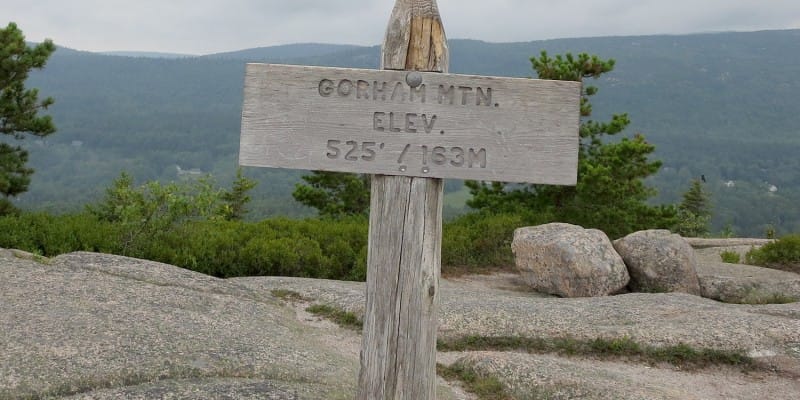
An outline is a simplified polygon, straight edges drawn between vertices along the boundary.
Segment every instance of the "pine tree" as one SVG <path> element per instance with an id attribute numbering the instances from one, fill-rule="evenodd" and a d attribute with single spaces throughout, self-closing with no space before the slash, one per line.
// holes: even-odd
<path id="1" fill-rule="evenodd" d="M 678 207 L 678 219 L 677 223 L 673 229 L 676 233 L 686 237 L 701 237 L 706 236 L 710 233 L 709 226 L 711 215 L 711 210 L 709 196 L 700 180 L 693 180 L 689 189 L 683 195 L 683 201 Z"/>
<path id="2" fill-rule="evenodd" d="M 370 183 L 368 175 L 363 175 L 333 172 L 315 171 L 310 175 L 306 175 L 302 177 L 306 184 L 297 184 L 293 196 L 298 202 L 317 209 L 320 215 L 330 217 L 340 217 L 348 215 L 367 215 L 370 201 Z"/>
<path id="3" fill-rule="evenodd" d="M 709 202 L 709 196 L 700 180 L 694 179 L 688 191 L 683 194 L 683 200 L 679 207 L 680 209 L 685 210 L 698 216 L 711 217 L 711 212 Z"/>
<path id="4" fill-rule="evenodd" d="M 31 48 L 27 46 L 24 36 L 15 23 L 11 23 L 4 29 L 0 29 L 0 133 L 12 136 L 16 139 L 23 139 L 27 134 L 43 137 L 55 132 L 55 127 L 50 116 L 39 116 L 38 112 L 49 107 L 53 102 L 53 98 L 38 99 L 38 89 L 26 89 L 25 83 L 31 70 L 43 68 L 51 54 L 56 50 L 54 44 L 48 40 Z M 0 216 L 16 211 L 9 199 L 27 191 L 31 176 L 34 171 L 26 166 L 29 154 L 20 146 L 13 146 L 7 143 L 0 143 L 0 209 Z"/>
<path id="5" fill-rule="evenodd" d="M 236 178 L 233 183 L 230 191 L 223 191 L 220 196 L 221 203 L 218 212 L 224 220 L 232 221 L 233 220 L 242 220 L 247 213 L 246 205 L 250 202 L 251 198 L 248 194 L 250 190 L 254 188 L 258 183 L 244 176 L 241 168 L 237 168 Z"/>
<path id="6" fill-rule="evenodd" d="M 600 122 L 588 119 L 592 113 L 591 97 L 597 94 L 598 87 L 584 84 L 580 107 L 582 119 L 579 132 L 580 140 L 578 174 L 578 184 L 574 187 L 567 187 L 540 185 L 519 185 L 511 186 L 499 183 L 466 182 L 474 198 L 467 202 L 470 207 L 481 210 L 536 214 L 541 221 L 542 214 L 555 221 L 567 222 L 603 230 L 612 237 L 618 237 L 639 229 L 670 226 L 674 223 L 675 208 L 650 206 L 645 201 L 656 193 L 644 184 L 643 180 L 658 171 L 661 165 L 659 161 L 648 160 L 655 147 L 638 134 L 631 139 L 625 138 L 616 142 L 605 142 L 603 138 L 621 133 L 631 122 L 627 114 L 614 114 L 608 122 Z M 615 60 L 605 60 L 586 54 L 550 57 L 545 51 L 539 57 L 530 59 L 540 79 L 583 81 L 589 78 L 596 79 L 614 69 Z"/>

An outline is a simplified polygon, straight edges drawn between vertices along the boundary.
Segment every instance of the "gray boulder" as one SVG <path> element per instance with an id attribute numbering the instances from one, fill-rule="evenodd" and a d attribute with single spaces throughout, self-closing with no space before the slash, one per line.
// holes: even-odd
<path id="1" fill-rule="evenodd" d="M 703 297 L 730 303 L 757 304 L 782 303 L 800 301 L 800 274 L 754 266 L 716 262 L 707 262 L 698 264 L 698 275 Z"/>
<path id="2" fill-rule="evenodd" d="M 695 295 L 700 295 L 701 291 L 697 273 L 697 261 L 692 247 L 681 237 L 666 230 L 648 230 L 634 233 L 614 242 L 614 247 L 625 262 L 631 277 L 629 288 L 633 291 L 640 292 L 682 292 Z"/>
<path id="3" fill-rule="evenodd" d="M 609 238 L 602 231 L 561 223 L 554 223 L 545 225 L 516 229 L 512 245 L 517 269 L 530 287 L 537 291 L 565 297 L 588 297 L 605 296 L 619 291 L 627 285 L 630 279 L 622 259 L 615 251 Z"/>

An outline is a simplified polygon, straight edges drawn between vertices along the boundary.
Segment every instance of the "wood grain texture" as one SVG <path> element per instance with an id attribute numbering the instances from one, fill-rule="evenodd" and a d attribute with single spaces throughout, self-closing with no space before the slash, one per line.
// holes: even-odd
<path id="1" fill-rule="evenodd" d="M 360 361 L 361 365 L 357 400 L 400 399 L 431 400 L 436 399 L 436 343 L 441 244 L 443 179 L 436 179 L 377 175 L 372 177 L 370 223 L 365 321 Z M 430 43 L 433 39 L 413 36 L 426 34 L 423 29 L 411 33 L 410 18 L 402 17 L 417 12 L 430 12 L 427 16 L 439 20 L 435 1 L 411 0 L 397 0 L 383 48 L 384 69 L 404 69 L 406 60 L 387 58 L 387 54 L 396 54 L 403 48 L 415 52 L 420 43 Z M 432 71 L 447 72 L 447 54 L 445 45 L 439 61 L 423 63 L 433 67 Z M 444 32 L 431 29 L 430 34 L 441 35 L 435 39 L 445 44 Z M 407 23 L 393 28 L 396 16 Z"/>
<path id="2" fill-rule="evenodd" d="M 571 185 L 576 183 L 577 169 L 580 83 L 576 82 L 473 76 L 421 72 L 422 84 L 413 91 L 406 81 L 407 72 L 257 64 L 247 65 L 240 154 L 241 165 L 412 176 Z M 367 162 L 360 149 L 346 158 L 345 144 L 349 140 L 360 146 L 371 143 L 375 156 Z M 330 140 L 338 141 L 343 153 L 331 158 L 328 146 Z M 476 153 L 485 150 L 485 165 L 479 160 L 469 163 L 470 148 Z M 444 150 L 441 157 L 432 160 L 431 153 L 437 146 Z M 435 35 L 435 30 L 421 30 L 418 35 Z"/>
<path id="3" fill-rule="evenodd" d="M 448 53 L 446 40 L 441 20 L 437 17 L 412 16 L 411 21 L 411 40 L 415 41 L 409 46 L 406 61 L 406 70 L 435 71 L 448 63 Z"/>
<path id="4" fill-rule="evenodd" d="M 449 65 L 449 54 L 446 37 L 441 20 L 436 2 L 429 0 L 398 0 L 392 12 L 382 48 L 381 69 L 410 70 L 440 72 L 447 72 Z"/>

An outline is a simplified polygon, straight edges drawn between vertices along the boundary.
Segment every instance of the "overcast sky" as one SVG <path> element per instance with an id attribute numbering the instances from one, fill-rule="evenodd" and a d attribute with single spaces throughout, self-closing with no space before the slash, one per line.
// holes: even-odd
<path id="1" fill-rule="evenodd" d="M 394 0 L 46 0 L 0 0 L 0 24 L 15 21 L 32 42 L 50 38 L 60 45 L 88 51 L 155 51 L 194 54 L 203 54 L 290 43 L 311 42 L 373 45 L 381 42 Z M 448 37 L 477 39 L 494 42 L 526 41 L 557 38 L 618 35 L 663 34 L 800 28 L 800 0 L 447 0 L 437 0 Z"/>

